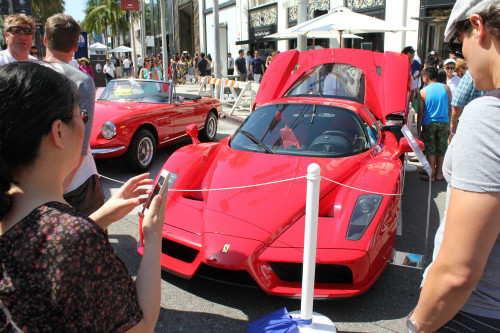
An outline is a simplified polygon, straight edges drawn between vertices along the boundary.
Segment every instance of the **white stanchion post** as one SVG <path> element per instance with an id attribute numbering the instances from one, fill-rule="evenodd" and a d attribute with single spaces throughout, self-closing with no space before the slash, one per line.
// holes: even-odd
<path id="1" fill-rule="evenodd" d="M 306 199 L 305 222 L 304 250 L 303 265 L 302 291 L 301 300 L 301 318 L 308 320 L 312 318 L 314 290 L 315 269 L 318 221 L 319 199 L 319 192 L 321 179 L 320 174 L 321 169 L 318 164 L 313 163 L 308 166 L 307 171 L 307 192 Z"/>
<path id="2" fill-rule="evenodd" d="M 319 202 L 319 194 L 321 177 L 320 174 L 321 170 L 318 164 L 312 163 L 307 167 L 307 187 L 305 217 L 304 251 L 303 264 L 302 288 L 301 301 L 301 310 L 290 312 L 291 317 L 308 320 L 312 319 L 312 323 L 308 325 L 306 324 L 298 324 L 299 332 L 303 333 L 316 332 L 331 332 L 338 333 L 335 324 L 327 317 L 318 313 L 313 312 L 314 287 L 318 224 Z"/>

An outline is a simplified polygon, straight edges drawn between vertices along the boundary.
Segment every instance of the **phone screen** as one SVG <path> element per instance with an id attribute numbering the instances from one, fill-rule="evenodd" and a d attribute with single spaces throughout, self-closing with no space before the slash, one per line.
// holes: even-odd
<path id="1" fill-rule="evenodd" d="M 147 203 L 146 208 L 147 209 L 149 208 L 152 201 L 155 196 L 159 194 L 161 188 L 165 181 L 165 177 L 164 176 L 160 176 L 149 198 Z"/>

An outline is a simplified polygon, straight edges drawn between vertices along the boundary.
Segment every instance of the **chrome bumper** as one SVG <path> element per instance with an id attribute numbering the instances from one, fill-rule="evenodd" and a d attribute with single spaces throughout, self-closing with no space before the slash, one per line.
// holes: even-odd
<path id="1" fill-rule="evenodd" d="M 121 146 L 116 148 L 98 149 L 92 149 L 91 151 L 93 156 L 94 155 L 107 154 L 112 153 L 126 149 L 126 146 Z"/>

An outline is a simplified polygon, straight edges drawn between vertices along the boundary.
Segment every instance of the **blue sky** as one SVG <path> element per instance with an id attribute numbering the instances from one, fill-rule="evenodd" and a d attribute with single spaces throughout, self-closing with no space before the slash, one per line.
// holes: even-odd
<path id="1" fill-rule="evenodd" d="M 84 11 L 86 4 L 87 0 L 65 0 L 65 14 L 71 15 L 74 19 L 80 22 L 84 20 L 85 14 L 84 16 Z"/>

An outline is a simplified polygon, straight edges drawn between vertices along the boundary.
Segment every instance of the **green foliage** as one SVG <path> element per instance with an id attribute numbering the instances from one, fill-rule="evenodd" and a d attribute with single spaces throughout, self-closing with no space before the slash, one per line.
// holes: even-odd
<path id="1" fill-rule="evenodd" d="M 129 22 L 127 12 L 122 10 L 120 2 L 117 0 L 87 0 L 87 6 L 85 10 L 85 18 L 82 24 L 82 29 L 89 33 L 104 34 L 107 41 L 108 35 L 108 27 L 111 37 L 116 37 L 120 34 L 127 33 L 129 30 Z"/>

